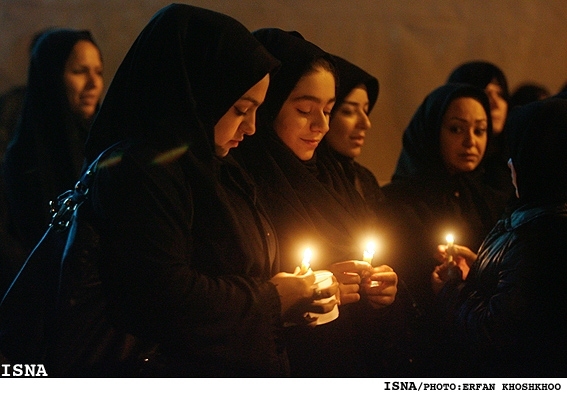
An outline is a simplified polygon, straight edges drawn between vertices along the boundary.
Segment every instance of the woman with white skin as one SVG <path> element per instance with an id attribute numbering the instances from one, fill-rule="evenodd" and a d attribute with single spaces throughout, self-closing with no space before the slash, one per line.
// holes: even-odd
<path id="1" fill-rule="evenodd" d="M 282 62 L 282 66 L 271 82 L 264 104 L 258 114 L 258 132 L 237 150 L 246 170 L 257 182 L 271 220 L 274 224 L 282 254 L 283 270 L 291 272 L 301 259 L 304 248 L 309 247 L 314 251 L 311 265 L 314 270 L 327 269 L 333 272 L 340 284 L 340 314 L 337 320 L 310 330 L 300 327 L 290 328 L 287 332 L 292 376 L 369 376 L 369 372 L 357 360 L 361 357 L 349 342 L 346 333 L 353 322 L 348 316 L 349 307 L 360 301 L 367 310 L 379 310 L 393 302 L 397 289 L 397 275 L 387 266 L 373 268 L 367 263 L 361 261 L 368 237 L 375 235 L 373 215 L 360 195 L 349 182 L 337 162 L 326 153 L 321 155 L 320 149 L 328 149 L 320 143 L 329 130 L 329 119 L 335 100 L 335 73 L 332 57 L 294 32 L 287 32 L 277 29 L 261 29 L 253 33 L 268 50 Z M 382 283 L 372 288 L 371 280 Z"/>
<path id="2" fill-rule="evenodd" d="M 28 74 L 28 86 L 20 123 L 16 129 L 14 138 L 6 153 L 4 171 L 9 217 L 16 236 L 28 250 L 34 247 L 45 231 L 50 220 L 49 202 L 56 199 L 60 194 L 72 188 L 78 180 L 84 161 L 84 146 L 90 126 L 98 108 L 103 88 L 103 66 L 101 54 L 90 32 L 65 29 L 49 30 L 41 36 L 32 51 Z"/>
<path id="3" fill-rule="evenodd" d="M 428 324 L 435 324 L 429 315 L 434 296 L 430 283 L 430 273 L 437 264 L 433 256 L 440 241 L 450 234 L 462 244 L 478 247 L 504 210 L 507 201 L 482 182 L 481 164 L 492 134 L 489 103 L 484 91 L 471 86 L 449 84 L 437 88 L 427 96 L 414 115 L 403 136 L 403 148 L 391 183 L 382 187 L 386 197 L 386 208 L 392 215 L 391 228 L 395 228 L 394 245 L 397 272 L 408 288 L 419 308 L 425 313 L 423 321 Z M 416 365 L 427 369 L 430 365 L 429 360 L 435 349 L 427 349 L 417 357 Z M 436 329 L 424 330 L 423 335 Z"/>
<path id="4" fill-rule="evenodd" d="M 379 202 L 383 199 L 383 194 L 373 173 L 354 160 L 361 154 L 366 137 L 371 127 L 369 116 L 377 100 L 379 89 L 378 80 L 360 68 L 340 57 L 334 56 L 336 66 L 339 76 L 340 84 L 337 90 L 337 101 L 332 111 L 329 131 L 325 138 L 336 158 L 341 165 L 347 177 L 364 199 L 370 208 L 377 211 Z"/>
<path id="5" fill-rule="evenodd" d="M 484 61 L 471 61 L 463 64 L 454 69 L 446 83 L 457 83 L 468 84 L 484 90 L 489 100 L 490 108 L 490 115 L 493 126 L 493 136 L 483 164 L 485 182 L 496 190 L 514 200 L 514 189 L 509 177 L 507 163 L 509 156 L 506 140 L 506 132 L 505 128 L 509 107 L 510 95 L 507 80 L 502 70 L 494 64 Z"/>

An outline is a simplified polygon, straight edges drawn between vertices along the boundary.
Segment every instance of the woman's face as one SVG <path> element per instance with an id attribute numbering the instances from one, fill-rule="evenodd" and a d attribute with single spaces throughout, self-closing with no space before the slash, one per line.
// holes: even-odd
<path id="1" fill-rule="evenodd" d="M 76 43 L 66 63 L 64 71 L 64 82 L 67 96 L 72 112 L 84 119 L 89 119 L 94 115 L 102 93 L 103 87 L 103 79 L 102 75 L 103 69 L 100 53 L 96 46 L 89 41 L 81 40 Z"/>
<path id="2" fill-rule="evenodd" d="M 308 160 L 312 158 L 316 148 L 329 129 L 329 116 L 335 101 L 335 80 L 332 73 L 318 66 L 310 73 L 302 76 L 283 105 L 274 122 L 274 129 L 280 138 L 294 153 L 301 160 Z"/>
<path id="3" fill-rule="evenodd" d="M 222 157 L 226 156 L 231 148 L 237 147 L 240 141 L 242 141 L 245 135 L 251 135 L 255 133 L 255 128 L 256 112 L 259 106 L 263 103 L 269 84 L 269 74 L 266 74 L 264 78 L 257 83 L 251 88 L 238 100 L 234 104 L 222 117 L 216 124 L 214 128 L 215 152 L 217 156 Z"/>
<path id="4" fill-rule="evenodd" d="M 502 132 L 506 120 L 508 108 L 508 104 L 503 96 L 503 88 L 495 81 L 493 81 L 485 87 L 485 92 L 489 99 L 491 111 L 491 115 L 493 128 L 493 133 L 496 135 Z"/>
<path id="5" fill-rule="evenodd" d="M 345 98 L 333 115 L 330 122 L 330 129 L 326 138 L 332 148 L 339 153 L 348 157 L 354 158 L 360 155 L 366 134 L 371 125 L 368 115 L 369 103 L 367 91 L 365 85 L 361 84 L 354 88 Z"/>
<path id="6" fill-rule="evenodd" d="M 456 173 L 472 171 L 479 165 L 485 153 L 487 142 L 487 115 L 481 103 L 475 99 L 468 97 L 461 97 L 452 101 L 443 117 L 440 136 L 440 149 L 443 160 L 450 173 Z"/>

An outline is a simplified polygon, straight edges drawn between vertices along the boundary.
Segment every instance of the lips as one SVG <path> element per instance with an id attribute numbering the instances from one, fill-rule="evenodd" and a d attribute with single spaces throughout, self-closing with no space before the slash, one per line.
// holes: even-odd
<path id="1" fill-rule="evenodd" d="M 363 145 L 365 137 L 364 135 L 357 135 L 349 137 L 351 138 L 349 139 L 354 142 L 356 145 L 361 146 Z"/>
<path id="2" fill-rule="evenodd" d="M 302 141 L 310 147 L 316 148 L 320 142 L 322 140 L 318 139 L 301 139 Z"/>

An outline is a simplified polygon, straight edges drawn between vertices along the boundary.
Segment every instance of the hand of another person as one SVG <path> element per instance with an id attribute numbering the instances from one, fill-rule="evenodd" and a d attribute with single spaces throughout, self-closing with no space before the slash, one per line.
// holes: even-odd
<path id="1" fill-rule="evenodd" d="M 341 305 L 357 302 L 361 299 L 359 294 L 361 279 L 361 273 L 370 271 L 372 267 L 368 263 L 360 261 L 353 260 L 331 264 L 330 270 L 337 279 L 339 284 L 340 300 Z"/>
<path id="2" fill-rule="evenodd" d="M 453 246 L 453 262 L 448 262 L 447 245 L 438 245 L 438 252 L 433 256 L 443 264 L 436 267 L 432 275 L 431 279 L 433 291 L 437 294 L 450 279 L 455 279 L 461 281 L 466 279 L 470 270 L 470 267 L 477 257 L 477 255 L 468 248 L 464 246 L 456 245 Z"/>
<path id="3" fill-rule="evenodd" d="M 468 248 L 464 246 L 458 245 L 453 245 L 453 253 L 454 263 L 450 266 L 448 268 L 456 266 L 461 270 L 462 274 L 462 280 L 465 280 L 468 275 L 470 268 L 478 256 Z M 447 250 L 447 245 L 438 245 L 438 252 L 433 255 L 439 262 L 443 263 L 447 262 L 448 257 Z"/>
<path id="4" fill-rule="evenodd" d="M 384 265 L 372 268 L 371 274 L 364 279 L 361 285 L 362 292 L 366 295 L 373 308 L 380 309 L 390 305 L 394 302 L 397 291 L 398 277 L 391 267 Z"/>

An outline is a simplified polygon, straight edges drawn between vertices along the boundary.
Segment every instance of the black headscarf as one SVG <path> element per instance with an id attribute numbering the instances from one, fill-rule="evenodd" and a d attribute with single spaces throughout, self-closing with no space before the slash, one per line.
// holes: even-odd
<path id="1" fill-rule="evenodd" d="M 252 32 L 266 48 L 283 63 L 281 68 L 270 84 L 265 101 L 258 113 L 258 129 L 255 135 L 246 140 L 238 149 L 247 170 L 255 179 L 264 195 L 269 212 L 277 231 L 282 253 L 282 266 L 284 271 L 291 271 L 301 263 L 303 249 L 308 246 L 314 249 L 313 264 L 314 269 L 324 269 L 330 263 L 347 259 L 360 259 L 365 245 L 364 238 L 369 236 L 363 200 L 349 183 L 338 163 L 327 154 L 321 154 L 321 149 L 328 149 L 323 145 L 318 147 L 313 158 L 302 162 L 279 138 L 273 128 L 273 123 L 285 101 L 303 75 L 317 59 L 323 58 L 333 64 L 332 57 L 313 44 L 305 40 L 298 34 L 270 28 Z"/>
<path id="2" fill-rule="evenodd" d="M 345 99 L 355 87 L 361 84 L 365 85 L 369 101 L 368 108 L 368 115 L 371 112 L 377 100 L 379 91 L 379 83 L 377 79 L 359 67 L 338 56 L 333 55 L 340 82 L 337 89 L 337 94 L 336 101 L 331 114 L 331 118 L 333 117 Z M 353 158 L 342 155 L 329 146 L 334 156 L 340 163 L 348 179 L 362 195 L 370 208 L 376 209 L 383 196 L 378 183 L 372 172 L 355 161 Z"/>
<path id="3" fill-rule="evenodd" d="M 178 368 L 180 359 L 189 362 L 181 374 L 203 376 L 233 374 L 282 374 L 274 337 L 280 317 L 277 291 L 268 281 L 279 269 L 269 255 L 268 228 L 255 199 L 253 185 L 230 156 L 219 158 L 215 155 L 214 126 L 242 95 L 277 67 L 278 61 L 271 56 L 241 23 L 228 16 L 190 5 L 174 4 L 160 10 L 141 32 L 117 71 L 92 129 L 87 145 L 87 159 L 92 160 L 116 142 L 121 142 L 97 169 L 91 196 L 97 227 L 101 229 L 101 276 L 116 312 L 115 320 L 131 332 L 162 343 Z M 163 374 L 175 375 L 181 372 L 171 369 Z"/>
<path id="4" fill-rule="evenodd" d="M 556 96 L 551 98 L 516 108 L 510 113 L 509 128 L 509 143 L 511 156 L 516 174 L 516 179 L 521 203 L 549 201 L 559 200 L 564 201 L 567 195 L 567 99 Z"/>
<path id="5" fill-rule="evenodd" d="M 338 56 L 333 55 L 340 82 L 337 88 L 336 102 L 333 108 L 333 113 L 338 109 L 344 100 L 356 86 L 361 84 L 365 85 L 367 91 L 369 102 L 368 113 L 371 112 L 377 100 L 379 92 L 379 83 L 377 79 L 359 67 L 348 61 Z"/>
<path id="6" fill-rule="evenodd" d="M 29 247 L 33 246 L 39 239 L 49 223 L 49 201 L 56 199 L 58 195 L 73 187 L 78 178 L 82 168 L 84 159 L 84 145 L 90 123 L 73 114 L 68 101 L 63 78 L 65 65 L 76 43 L 80 41 L 87 41 L 96 46 L 90 32 L 65 29 L 49 30 L 39 38 L 32 51 L 28 73 L 28 85 L 21 118 L 15 132 L 15 136 L 6 153 L 4 171 L 8 198 L 12 219 L 20 236 Z"/>
<path id="7" fill-rule="evenodd" d="M 483 91 L 471 86 L 459 84 L 447 84 L 436 89 L 427 96 L 414 115 L 403 135 L 403 147 L 392 180 L 403 179 L 408 177 L 425 176 L 436 178 L 445 178 L 449 174 L 443 161 L 440 149 L 440 134 L 443 117 L 451 102 L 460 97 L 471 97 L 481 103 L 487 114 L 488 134 L 489 144 L 492 133 L 492 123 L 490 117 L 490 106 L 487 98 Z"/>
<path id="8" fill-rule="evenodd" d="M 496 79 L 498 85 L 502 88 L 503 98 L 507 101 L 509 101 L 509 90 L 507 80 L 502 70 L 492 63 L 484 61 L 471 61 L 463 64 L 457 67 L 450 75 L 446 83 L 464 83 L 469 84 L 484 90 L 489 83 Z"/>

